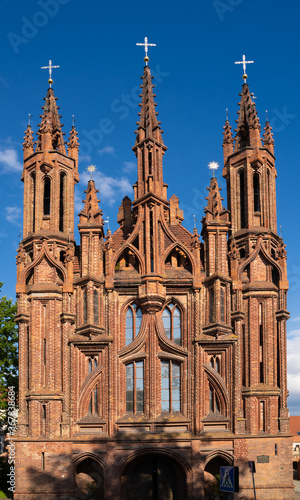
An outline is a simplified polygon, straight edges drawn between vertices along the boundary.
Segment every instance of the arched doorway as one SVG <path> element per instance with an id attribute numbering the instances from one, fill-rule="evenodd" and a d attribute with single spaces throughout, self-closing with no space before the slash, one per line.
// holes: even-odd
<path id="1" fill-rule="evenodd" d="M 78 463 L 76 470 L 77 498 L 80 500 L 104 500 L 104 493 L 103 474 L 101 466 L 97 462 L 91 458 L 87 458 Z"/>
<path id="2" fill-rule="evenodd" d="M 206 461 L 204 472 L 204 482 L 205 500 L 227 499 L 227 493 L 223 494 L 220 490 L 220 467 L 232 465 L 232 457 L 219 454 L 214 454 L 211 459 Z"/>
<path id="3" fill-rule="evenodd" d="M 122 482 L 123 500 L 186 500 L 186 480 L 184 472 L 175 461 L 164 455 L 153 453 L 146 456 L 142 456 L 135 459 L 127 466 L 122 476 Z"/>

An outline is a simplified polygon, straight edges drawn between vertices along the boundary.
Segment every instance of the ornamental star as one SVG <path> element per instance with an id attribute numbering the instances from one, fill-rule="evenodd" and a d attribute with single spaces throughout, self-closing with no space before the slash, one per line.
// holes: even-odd
<path id="1" fill-rule="evenodd" d="M 90 178 L 92 181 L 92 174 L 96 171 L 96 167 L 95 165 L 91 165 L 87 167 L 87 170 L 90 174 Z"/>
<path id="2" fill-rule="evenodd" d="M 218 163 L 213 161 L 214 162 L 210 162 L 208 165 L 209 169 L 211 169 L 213 172 L 213 178 L 214 176 L 214 171 L 218 169 L 219 167 Z"/>

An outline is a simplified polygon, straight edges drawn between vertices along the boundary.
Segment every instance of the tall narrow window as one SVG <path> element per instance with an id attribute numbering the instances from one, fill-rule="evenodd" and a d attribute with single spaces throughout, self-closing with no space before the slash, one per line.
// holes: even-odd
<path id="1" fill-rule="evenodd" d="M 263 325 L 263 307 L 261 303 L 259 305 L 259 365 L 260 373 L 259 375 L 260 379 L 260 383 L 264 383 L 264 366 L 263 362 L 264 354 L 264 346 Z"/>
<path id="2" fill-rule="evenodd" d="M 35 232 L 35 222 L 36 198 L 36 178 L 35 173 L 33 173 L 31 174 L 32 184 L 32 231 Z"/>
<path id="3" fill-rule="evenodd" d="M 125 337 L 125 344 L 128 345 L 131 343 L 138 334 L 140 330 L 142 319 L 142 311 L 138 308 L 137 308 L 136 304 L 131 304 L 128 308 L 126 312 L 126 316 Z"/>
<path id="4" fill-rule="evenodd" d="M 168 304 L 163 311 L 162 318 L 166 336 L 171 340 L 180 346 L 182 341 L 181 328 L 181 314 L 179 309 L 173 304 Z"/>
<path id="5" fill-rule="evenodd" d="M 225 287 L 223 286 L 221 286 L 220 293 L 220 318 L 221 322 L 225 323 Z"/>
<path id="6" fill-rule="evenodd" d="M 150 268 L 152 273 L 154 270 L 154 258 L 153 241 L 154 230 L 153 225 L 153 212 L 154 211 L 150 210 Z"/>
<path id="7" fill-rule="evenodd" d="M 97 290 L 94 290 L 93 293 L 93 299 L 94 317 L 94 324 L 99 324 L 99 295 Z"/>
<path id="8" fill-rule="evenodd" d="M 83 294 L 83 322 L 84 324 L 87 323 L 87 289 L 84 289 Z"/>
<path id="9" fill-rule="evenodd" d="M 88 413 L 94 415 L 99 415 L 99 410 L 98 391 L 98 385 L 96 385 L 96 386 L 92 392 L 90 398 L 88 408 Z"/>
<path id="10" fill-rule="evenodd" d="M 245 205 L 244 186 L 244 172 L 245 171 L 241 170 L 239 172 L 239 180 L 240 200 L 240 220 L 241 228 L 244 228 L 245 226 Z"/>
<path id="11" fill-rule="evenodd" d="M 219 400 L 216 393 L 215 389 L 213 388 L 211 384 L 209 386 L 209 408 L 211 412 L 220 412 L 220 405 Z"/>
<path id="12" fill-rule="evenodd" d="M 134 362 L 126 365 L 126 412 L 131 412 L 135 413 L 144 411 L 144 375 L 143 360 L 138 362 Z"/>
<path id="13" fill-rule="evenodd" d="M 208 291 L 209 299 L 209 323 L 213 323 L 214 319 L 214 291 L 212 286 Z"/>
<path id="14" fill-rule="evenodd" d="M 51 193 L 51 182 L 49 177 L 45 177 L 44 182 L 44 196 L 43 209 L 44 215 L 50 215 Z"/>
<path id="15" fill-rule="evenodd" d="M 152 152 L 148 152 L 148 161 L 149 171 L 149 175 L 152 175 Z"/>
<path id="16" fill-rule="evenodd" d="M 259 418 L 259 428 L 260 432 L 265 432 L 265 401 L 260 401 L 259 404 L 259 413 L 260 411 Z"/>
<path id="17" fill-rule="evenodd" d="M 174 411 L 181 411 L 181 375 L 180 364 L 170 361 L 161 361 L 161 411 L 173 412 Z"/>
<path id="18" fill-rule="evenodd" d="M 59 231 L 64 231 L 64 207 L 65 190 L 66 174 L 62 172 L 60 174 L 60 196 L 59 215 Z"/>
<path id="19" fill-rule="evenodd" d="M 253 185 L 254 203 L 254 212 L 259 212 L 260 210 L 260 178 L 258 173 L 255 173 L 253 176 Z"/>

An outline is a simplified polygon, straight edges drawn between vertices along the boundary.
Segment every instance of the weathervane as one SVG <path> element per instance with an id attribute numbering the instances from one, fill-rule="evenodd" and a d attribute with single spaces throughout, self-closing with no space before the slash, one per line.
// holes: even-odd
<path id="1" fill-rule="evenodd" d="M 31 126 L 31 118 L 34 116 L 29 113 L 28 116 L 28 125 Z"/>
<path id="2" fill-rule="evenodd" d="M 137 46 L 144 46 L 145 48 L 145 55 L 144 60 L 146 64 L 147 66 L 148 64 L 149 59 L 148 54 L 148 47 L 151 46 L 156 46 L 156 44 L 154 44 L 148 43 L 148 39 L 146 36 L 144 39 L 144 43 L 136 43 Z"/>
<path id="3" fill-rule="evenodd" d="M 52 69 L 58 68 L 61 66 L 54 66 L 53 67 L 52 62 L 53 61 L 49 60 L 49 66 L 45 66 L 40 68 L 43 69 L 49 69 L 49 78 L 48 82 L 50 86 L 50 89 L 53 83 L 52 76 Z"/>
<path id="4" fill-rule="evenodd" d="M 250 64 L 255 62 L 253 61 L 246 61 L 246 56 L 244 55 L 243 54 L 242 61 L 238 61 L 234 63 L 237 64 L 243 64 L 243 72 L 244 70 L 243 78 L 245 83 L 246 83 L 247 77 L 248 77 L 246 73 L 246 64 Z"/>
<path id="5" fill-rule="evenodd" d="M 214 171 L 218 169 L 219 167 L 218 163 L 213 161 L 214 162 L 210 162 L 208 165 L 209 169 L 213 171 L 213 177 L 215 177 L 214 172 Z"/>
<path id="6" fill-rule="evenodd" d="M 93 173 L 96 171 L 96 167 L 95 165 L 91 165 L 87 167 L 87 170 L 90 174 L 90 179 L 91 181 L 93 177 Z"/>
<path id="7" fill-rule="evenodd" d="M 194 229 L 196 229 L 197 225 L 196 227 L 196 222 L 198 222 L 196 218 L 196 215 L 193 215 L 194 223 Z"/>
<path id="8" fill-rule="evenodd" d="M 73 113 L 72 118 L 72 125 L 74 128 L 75 124 L 75 116 Z"/>

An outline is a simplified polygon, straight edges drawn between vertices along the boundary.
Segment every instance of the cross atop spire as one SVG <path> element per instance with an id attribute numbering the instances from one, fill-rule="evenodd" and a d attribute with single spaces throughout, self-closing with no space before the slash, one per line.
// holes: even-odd
<path id="1" fill-rule="evenodd" d="M 247 79 L 248 75 L 247 77 L 246 70 L 246 64 L 250 64 L 255 62 L 253 61 L 246 61 L 246 56 L 244 55 L 243 54 L 242 61 L 238 61 L 234 63 L 237 64 L 243 64 L 243 69 L 244 73 L 243 75 L 244 83 L 246 83 Z"/>
<path id="2" fill-rule="evenodd" d="M 53 67 L 52 62 L 53 61 L 49 60 L 49 65 L 47 66 L 41 67 L 41 69 L 49 69 L 49 78 L 48 82 L 50 86 L 50 89 L 52 84 L 53 83 L 52 76 L 52 69 L 55 69 L 61 67 L 59 66 L 54 66 Z"/>
<path id="3" fill-rule="evenodd" d="M 144 39 L 144 43 L 136 43 L 137 46 L 144 46 L 145 48 L 145 56 L 144 60 L 146 64 L 147 66 L 148 64 L 149 59 L 148 54 L 148 47 L 151 46 L 156 46 L 156 44 L 154 44 L 148 43 L 148 39 L 146 36 Z"/>

